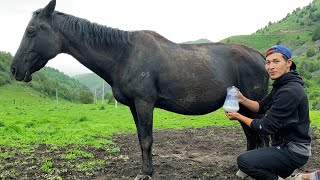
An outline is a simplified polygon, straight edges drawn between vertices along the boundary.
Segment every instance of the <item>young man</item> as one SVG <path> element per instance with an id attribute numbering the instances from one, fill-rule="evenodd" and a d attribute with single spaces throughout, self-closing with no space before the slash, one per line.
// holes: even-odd
<path id="1" fill-rule="evenodd" d="M 291 57 L 291 51 L 286 47 L 281 45 L 277 45 L 270 48 L 266 53 L 266 57 L 265 68 L 271 79 L 274 80 L 272 91 L 264 98 L 259 102 L 248 99 L 239 91 L 238 93 L 239 103 L 254 112 L 267 113 L 262 119 L 251 119 L 236 112 L 226 112 L 227 117 L 231 120 L 238 120 L 249 126 L 253 130 L 260 134 L 271 135 L 272 139 L 272 146 L 267 148 L 262 148 L 254 150 L 248 151 L 238 156 L 237 161 L 239 169 L 248 175 L 259 180 L 277 180 L 290 176 L 294 170 L 303 166 L 307 161 L 311 153 L 311 138 L 309 132 L 310 122 L 309 115 L 308 100 L 306 92 L 304 91 L 302 79 L 296 71 L 296 66 Z"/>

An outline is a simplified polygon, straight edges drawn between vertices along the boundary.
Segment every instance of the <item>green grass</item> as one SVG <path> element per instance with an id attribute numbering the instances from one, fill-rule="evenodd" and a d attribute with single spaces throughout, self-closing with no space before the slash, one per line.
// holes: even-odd
<path id="1" fill-rule="evenodd" d="M 69 144 L 80 145 L 90 145 L 96 147 L 107 147 L 107 151 L 119 151 L 110 139 L 114 134 L 136 133 L 135 125 L 132 116 L 128 107 L 119 105 L 117 109 L 111 105 L 107 105 L 104 110 L 100 110 L 101 104 L 92 104 L 88 105 L 71 103 L 66 101 L 60 101 L 58 105 L 51 99 L 42 97 L 31 89 L 8 85 L 0 88 L 0 99 L 1 103 L 0 120 L 0 146 L 27 147 L 31 144 L 44 144 L 61 146 L 65 146 Z M 189 127 L 199 128 L 207 126 L 239 126 L 239 122 L 228 120 L 222 110 L 200 116 L 189 116 L 177 114 L 159 109 L 155 109 L 154 114 L 154 130 L 173 128 L 176 129 L 191 128 Z M 311 111 L 312 126 L 320 126 L 320 111 Z M 79 156 L 79 153 L 72 152 L 74 156 Z M 72 154 L 66 157 L 72 158 Z M 12 102 L 15 98 L 15 104 Z"/>

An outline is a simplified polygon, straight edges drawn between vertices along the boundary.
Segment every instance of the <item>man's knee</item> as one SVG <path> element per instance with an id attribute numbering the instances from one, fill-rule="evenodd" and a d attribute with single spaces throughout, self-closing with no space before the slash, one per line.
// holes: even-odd
<path id="1" fill-rule="evenodd" d="M 244 154 L 240 154 L 237 158 L 237 163 L 240 170 L 245 171 L 248 169 L 250 169 L 250 168 L 247 161 L 246 161 L 247 159 Z"/>

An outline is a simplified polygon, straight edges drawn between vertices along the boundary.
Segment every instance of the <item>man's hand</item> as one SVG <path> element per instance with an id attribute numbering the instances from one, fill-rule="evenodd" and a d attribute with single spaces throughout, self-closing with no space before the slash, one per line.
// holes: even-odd
<path id="1" fill-rule="evenodd" d="M 226 116 L 230 119 L 228 120 L 240 120 L 238 119 L 240 115 L 238 112 L 227 112 L 225 111 Z"/>
<path id="2" fill-rule="evenodd" d="M 225 111 L 226 116 L 231 120 L 238 120 L 247 125 L 250 126 L 252 121 L 253 121 L 253 119 L 246 117 L 237 112 L 227 112 Z"/>

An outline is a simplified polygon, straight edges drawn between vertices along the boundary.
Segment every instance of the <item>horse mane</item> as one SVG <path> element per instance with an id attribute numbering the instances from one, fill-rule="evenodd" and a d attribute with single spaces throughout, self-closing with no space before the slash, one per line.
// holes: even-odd
<path id="1" fill-rule="evenodd" d="M 65 30 L 69 31 L 74 35 L 72 36 L 78 37 L 80 38 L 82 43 L 83 43 L 87 46 L 96 46 L 97 48 L 101 47 L 104 48 L 107 46 L 126 46 L 130 43 L 130 39 L 131 31 L 125 31 L 114 28 L 109 27 L 95 23 L 93 23 L 88 20 L 77 17 L 63 13 L 55 11 L 55 14 L 58 15 L 63 16 L 64 22 L 63 20 L 62 26 Z"/>

